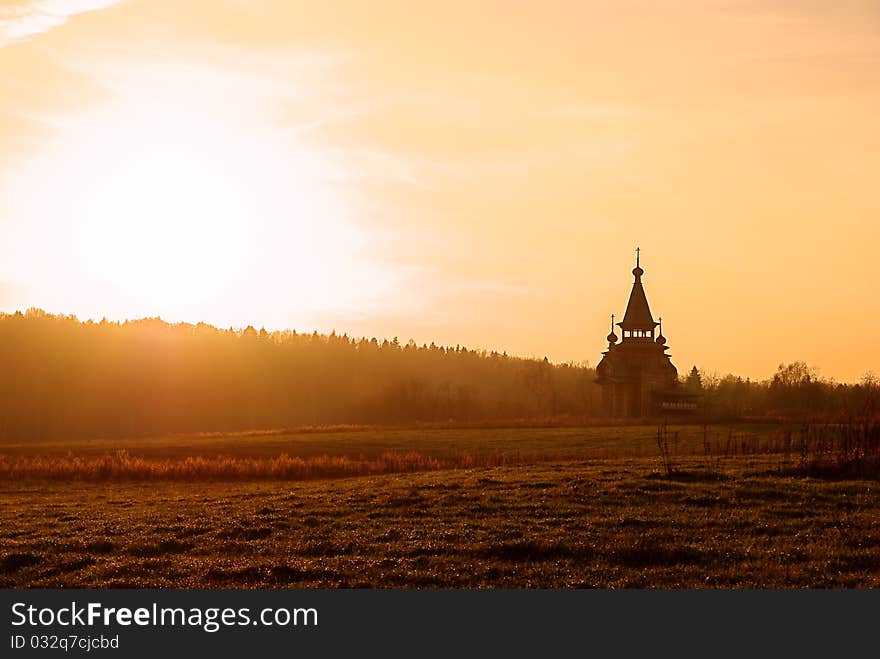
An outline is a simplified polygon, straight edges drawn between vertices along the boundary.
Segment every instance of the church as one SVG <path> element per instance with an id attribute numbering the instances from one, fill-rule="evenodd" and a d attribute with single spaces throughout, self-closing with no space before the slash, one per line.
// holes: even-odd
<path id="1" fill-rule="evenodd" d="M 608 347 L 596 368 L 597 382 L 602 388 L 602 402 L 605 415 L 618 418 L 642 418 L 675 413 L 692 413 L 698 409 L 698 396 L 684 391 L 679 382 L 677 369 L 672 363 L 662 331 L 662 317 L 659 322 L 654 321 L 641 280 L 644 272 L 640 265 L 640 250 L 636 249 L 636 266 L 632 271 L 634 280 L 623 320 L 617 323 L 621 333 L 620 339 L 615 333 L 614 315 L 611 316 L 611 331 L 607 337 Z"/>

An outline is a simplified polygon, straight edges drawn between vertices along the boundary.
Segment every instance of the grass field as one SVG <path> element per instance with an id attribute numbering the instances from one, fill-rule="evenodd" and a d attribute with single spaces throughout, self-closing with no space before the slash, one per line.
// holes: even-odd
<path id="1" fill-rule="evenodd" d="M 506 451 L 553 454 L 564 458 L 589 453 L 599 456 L 656 454 L 656 426 L 633 425 L 629 426 L 418 429 L 393 429 L 350 427 L 337 429 L 308 428 L 297 431 L 257 431 L 246 433 L 208 433 L 136 438 L 107 438 L 80 440 L 0 441 L 0 455 L 64 455 L 71 452 L 83 456 L 104 454 L 122 449 L 147 458 L 169 458 L 195 456 L 271 457 L 283 453 L 302 457 L 324 455 L 355 455 L 376 456 L 389 451 L 416 451 L 430 455 L 444 455 L 457 451 L 495 452 Z M 738 436 L 760 436 L 770 433 L 776 426 L 768 424 L 738 424 L 727 426 L 713 426 L 710 431 L 714 439 L 725 439 L 731 431 Z M 670 432 L 678 432 L 682 450 L 702 450 L 703 428 L 697 425 L 669 426 Z"/>
<path id="2" fill-rule="evenodd" d="M 174 481 L 64 482 L 19 478 L 0 481 L 0 585 L 10 587 L 548 587 L 879 587 L 880 579 L 880 488 L 877 480 L 822 480 L 786 475 L 780 454 L 704 458 L 702 428 L 679 428 L 675 455 L 677 474 L 667 479 L 659 458 L 654 427 L 586 428 L 309 432 L 285 435 L 215 436 L 148 439 L 0 447 L 7 459 L 30 455 L 102 454 L 121 447 L 146 459 L 164 460 L 217 455 L 270 458 L 281 453 L 300 456 L 376 456 L 389 451 L 415 450 L 436 456 L 463 451 L 545 456 L 535 463 L 303 481 L 187 482 Z M 716 441 L 772 433 L 771 427 L 712 428 Z"/>
<path id="3" fill-rule="evenodd" d="M 507 466 L 579 459 L 638 457 L 657 454 L 657 428 L 641 426 L 595 428 L 429 429 L 406 430 L 352 429 L 330 432 L 325 429 L 277 432 L 200 435 L 132 439 L 0 444 L 0 481 L 29 479 L 105 481 L 146 480 L 205 481 L 302 480 L 477 467 Z M 753 452 L 766 452 L 779 433 L 771 427 L 714 428 L 710 431 L 696 426 L 680 426 L 667 432 L 669 450 L 676 455 L 705 454 L 710 444 L 718 454 L 750 446 Z"/>

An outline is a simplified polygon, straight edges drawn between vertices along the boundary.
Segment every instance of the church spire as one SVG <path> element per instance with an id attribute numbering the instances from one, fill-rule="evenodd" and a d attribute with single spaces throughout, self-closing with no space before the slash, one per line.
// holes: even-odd
<path id="1" fill-rule="evenodd" d="M 640 248 L 636 248 L 636 266 L 633 270 L 634 280 L 623 321 L 617 324 L 625 331 L 640 330 L 653 330 L 657 325 L 652 316 L 641 280 L 644 271 L 640 266 Z"/>
<path id="2" fill-rule="evenodd" d="M 672 362 L 662 330 L 662 320 L 655 322 L 647 300 L 642 282 L 643 270 L 640 263 L 641 249 L 636 247 L 631 290 L 623 319 L 618 323 L 615 316 L 611 316 L 612 330 L 608 337 L 607 349 L 602 352 L 602 358 L 596 366 L 596 381 L 602 388 L 602 404 L 605 414 L 610 418 L 620 417 L 643 418 L 650 416 L 697 409 L 696 398 L 680 391 L 677 370 Z M 622 333 L 614 334 L 618 327 Z"/>

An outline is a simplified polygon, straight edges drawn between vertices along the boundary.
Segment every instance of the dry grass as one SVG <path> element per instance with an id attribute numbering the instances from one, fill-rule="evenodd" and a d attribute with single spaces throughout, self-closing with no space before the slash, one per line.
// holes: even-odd
<path id="1" fill-rule="evenodd" d="M 385 452 L 373 458 L 328 455 L 299 457 L 282 454 L 273 458 L 254 458 L 226 456 L 162 459 L 137 457 L 121 450 L 111 454 L 82 457 L 70 453 L 62 456 L 0 456 L 0 481 L 43 480 L 68 481 L 185 481 L 311 480 L 373 475 L 539 463 L 555 459 L 552 454 L 522 454 L 518 452 L 456 452 L 448 456 L 436 457 L 416 452 Z"/>
<path id="2" fill-rule="evenodd" d="M 784 427 L 763 435 L 749 434 L 738 435 L 731 427 L 725 439 L 718 436 L 711 437 L 708 428 L 704 429 L 703 457 L 708 465 L 715 461 L 759 455 L 777 455 L 778 461 L 777 468 L 785 473 L 827 478 L 848 477 L 880 479 L 880 417 L 871 412 L 857 417 L 849 417 L 832 422 L 804 423 L 793 429 Z M 669 446 L 669 431 L 662 425 L 658 430 L 657 441 L 661 457 L 668 472 L 672 461 Z"/>
<path id="3" fill-rule="evenodd" d="M 826 477 L 862 477 L 880 479 L 880 417 L 868 415 L 858 418 L 853 418 L 837 423 L 809 425 L 802 427 L 794 443 L 799 457 L 799 471 L 808 475 Z"/>
<path id="4" fill-rule="evenodd" d="M 705 471 L 717 471 L 724 464 L 751 456 L 776 456 L 776 469 L 785 473 L 827 477 L 854 476 L 873 478 L 880 476 L 880 422 L 875 415 L 833 423 L 805 424 L 795 427 L 742 427 L 710 428 L 706 426 L 597 428 L 484 429 L 400 430 L 351 428 L 311 430 L 292 435 L 271 431 L 133 440 L 123 443 L 130 448 L 108 451 L 108 440 L 72 442 L 64 453 L 54 444 L 0 445 L 0 481 L 43 480 L 78 481 L 200 481 L 307 480 L 542 463 L 552 461 L 656 457 L 668 478 L 674 476 L 678 461 L 701 454 Z M 617 433 L 611 440 L 602 435 Z"/>
<path id="5" fill-rule="evenodd" d="M 0 587 L 880 587 L 880 491 L 876 477 L 877 425 L 826 424 L 792 428 L 675 426 L 657 431 L 657 427 L 370 431 L 268 436 L 257 435 L 131 440 L 123 451 L 109 451 L 107 439 L 75 444 L 0 445 Z"/>
<path id="6" fill-rule="evenodd" d="M 0 587 L 390 587 L 394 588 L 475 587 L 880 587 L 880 489 L 874 481 L 822 480 L 773 473 L 774 456 L 734 460 L 719 473 L 705 473 L 700 457 L 681 459 L 673 478 L 663 476 L 657 459 L 552 463 L 390 475 L 307 482 L 186 483 L 68 483 L 0 482 Z"/>
<path id="7" fill-rule="evenodd" d="M 657 445 L 651 446 L 655 428 L 642 426 L 568 428 L 555 426 L 539 428 L 473 429 L 412 429 L 316 428 L 294 434 L 273 431 L 230 434 L 200 433 L 195 435 L 136 439 L 0 444 L 0 481 L 43 480 L 78 481 L 194 481 L 304 480 L 539 463 L 553 461 L 655 457 Z M 679 426 L 674 431 L 674 442 L 670 440 L 666 457 L 696 454 L 707 433 L 697 426 Z M 770 428 L 746 426 L 736 429 L 737 435 L 757 443 L 774 431 Z M 721 428 L 711 431 L 717 435 L 726 429 Z M 125 447 L 110 451 L 115 444 Z"/>

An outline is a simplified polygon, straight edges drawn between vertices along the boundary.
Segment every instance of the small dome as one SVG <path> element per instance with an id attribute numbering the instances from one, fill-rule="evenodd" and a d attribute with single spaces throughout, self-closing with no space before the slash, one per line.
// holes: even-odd
<path id="1" fill-rule="evenodd" d="M 641 267 L 637 266 L 632 270 L 632 274 L 637 278 L 639 278 L 644 274 L 644 270 Z"/>
<path id="2" fill-rule="evenodd" d="M 666 344 L 666 338 L 662 335 L 662 331 L 656 339 L 656 343 L 662 345 Z"/>
<path id="3" fill-rule="evenodd" d="M 618 337 L 612 331 L 606 338 L 609 343 L 613 344 L 617 342 L 618 341 Z"/>

